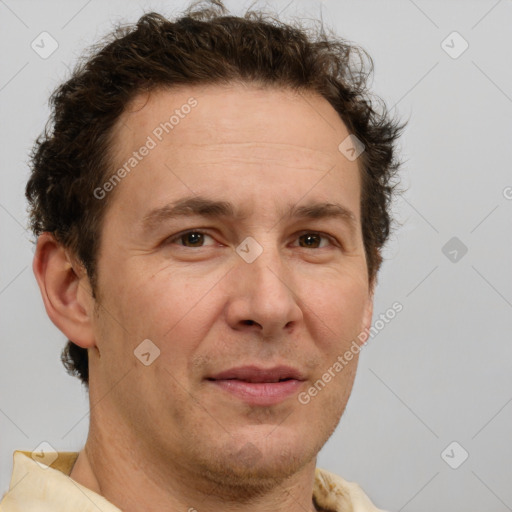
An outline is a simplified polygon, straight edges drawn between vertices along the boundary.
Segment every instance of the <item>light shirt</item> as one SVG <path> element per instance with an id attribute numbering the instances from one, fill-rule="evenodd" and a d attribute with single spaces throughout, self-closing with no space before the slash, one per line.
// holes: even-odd
<path id="1" fill-rule="evenodd" d="M 100 495 L 71 479 L 69 475 L 78 456 L 78 452 L 61 452 L 44 455 L 49 464 L 37 461 L 37 453 L 17 451 L 14 454 L 14 466 L 9 490 L 0 503 L 0 512 L 122 512 L 117 507 Z M 385 512 L 376 508 L 359 486 L 323 469 L 316 468 L 313 492 L 313 498 L 316 506 L 327 512 Z M 49 455 L 56 459 L 50 462 Z"/>

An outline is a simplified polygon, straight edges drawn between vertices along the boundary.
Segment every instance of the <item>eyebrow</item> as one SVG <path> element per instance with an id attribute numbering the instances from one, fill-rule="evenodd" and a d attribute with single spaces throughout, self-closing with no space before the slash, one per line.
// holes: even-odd
<path id="1" fill-rule="evenodd" d="M 144 232 L 151 232 L 163 223 L 180 217 L 197 216 L 213 219 L 221 218 L 243 220 L 248 217 L 246 212 L 237 210 L 231 202 L 214 200 L 201 196 L 193 196 L 181 199 L 173 203 L 153 209 L 142 218 L 142 225 Z M 343 219 L 354 231 L 357 225 L 357 219 L 354 213 L 339 203 L 317 203 L 301 206 L 291 203 L 280 217 L 291 219 L 319 219 L 334 218 Z"/>

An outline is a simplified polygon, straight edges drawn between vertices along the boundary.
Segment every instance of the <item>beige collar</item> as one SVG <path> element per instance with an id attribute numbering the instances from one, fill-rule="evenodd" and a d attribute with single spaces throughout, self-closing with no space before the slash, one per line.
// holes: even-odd
<path id="1" fill-rule="evenodd" d="M 16 451 L 14 455 L 14 465 L 10 487 L 0 504 L 0 512 L 37 512 L 50 509 L 54 512 L 67 512 L 71 509 L 78 512 L 122 512 L 118 508 L 101 496 L 71 479 L 69 475 L 78 456 L 78 452 L 60 452 L 53 454 L 46 454 L 46 457 L 53 455 L 46 464 L 37 461 L 37 457 L 30 452 Z M 374 506 L 359 486 L 323 469 L 316 468 L 313 492 L 313 500 L 316 506 L 324 512 L 382 512 Z"/>

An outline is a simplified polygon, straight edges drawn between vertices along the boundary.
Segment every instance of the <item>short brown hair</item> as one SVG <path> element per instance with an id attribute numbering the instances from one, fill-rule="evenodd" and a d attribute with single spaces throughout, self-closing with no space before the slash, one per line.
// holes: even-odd
<path id="1" fill-rule="evenodd" d="M 192 4 L 181 17 L 172 21 L 155 12 L 144 14 L 136 24 L 118 26 L 106 39 L 94 46 L 77 64 L 70 78 L 56 89 L 50 98 L 51 116 L 44 131 L 35 142 L 31 155 L 31 174 L 25 191 L 29 202 L 31 228 L 36 236 L 45 231 L 53 233 L 57 240 L 80 260 L 87 272 L 95 298 L 97 256 L 101 241 L 102 220 L 113 194 L 100 201 L 92 192 L 112 175 L 112 135 L 114 125 L 129 103 L 137 94 L 180 85 L 228 84 L 237 81 L 318 93 L 331 104 L 347 127 L 366 147 L 359 159 L 362 181 L 361 220 L 370 282 L 373 286 L 382 259 L 381 250 L 389 235 L 391 224 L 390 208 L 399 163 L 396 158 L 396 141 L 405 125 L 391 119 L 383 101 L 368 92 L 367 79 L 373 71 L 373 60 L 363 49 L 333 35 L 326 36 L 324 27 L 311 34 L 299 24 L 286 24 L 263 12 L 248 11 L 243 17 L 231 16 L 219 0 L 210 0 L 207 5 Z M 69 340 L 61 357 L 68 371 L 88 385 L 88 352 Z"/>

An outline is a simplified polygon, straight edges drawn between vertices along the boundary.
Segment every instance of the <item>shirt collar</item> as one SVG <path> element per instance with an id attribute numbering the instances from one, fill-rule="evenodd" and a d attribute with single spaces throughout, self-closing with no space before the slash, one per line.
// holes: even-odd
<path id="1" fill-rule="evenodd" d="M 71 507 L 76 512 L 122 512 L 118 508 L 103 497 L 71 479 L 69 475 L 78 455 L 78 452 L 61 452 L 50 454 L 54 460 L 46 459 L 46 464 L 38 461 L 36 452 L 15 451 L 14 456 L 14 465 L 10 487 L 1 504 L 5 512 L 27 512 L 49 510 L 53 512 L 68 512 Z M 323 512 L 382 512 L 374 506 L 359 486 L 321 468 L 316 468 L 313 492 L 313 502 Z"/>

